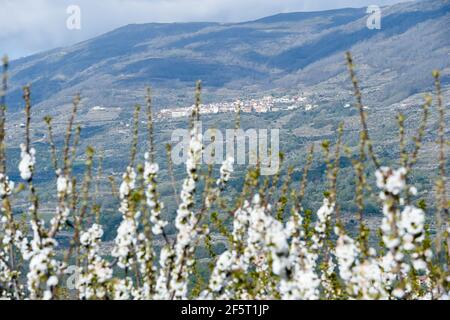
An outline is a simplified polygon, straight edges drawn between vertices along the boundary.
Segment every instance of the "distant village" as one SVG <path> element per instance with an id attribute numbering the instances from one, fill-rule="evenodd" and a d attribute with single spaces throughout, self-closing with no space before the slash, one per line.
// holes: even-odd
<path id="1" fill-rule="evenodd" d="M 232 102 L 220 102 L 200 105 L 200 111 L 201 115 L 227 113 L 236 113 L 239 108 L 241 113 L 265 113 L 285 111 L 300 109 L 308 111 L 318 108 L 318 104 L 314 104 L 312 101 L 320 103 L 320 99 L 316 99 L 307 93 L 296 95 L 288 95 L 280 97 L 269 96 L 265 96 L 261 98 L 254 98 L 245 100 L 236 100 Z M 120 111 L 121 107 L 106 107 L 97 105 L 91 108 L 86 116 L 90 122 L 107 122 L 114 121 L 115 117 Z M 161 109 L 155 112 L 154 120 L 161 121 L 168 119 L 176 119 L 189 117 L 194 106 L 193 104 L 189 107 L 174 107 Z M 125 120 L 119 123 L 125 127 L 129 127 L 131 123 Z M 20 124 L 21 127 L 26 125 Z"/>
<path id="2" fill-rule="evenodd" d="M 303 96 L 288 96 L 280 97 L 266 96 L 259 99 L 241 100 L 237 100 L 233 102 L 225 102 L 206 104 L 202 104 L 200 107 L 200 114 L 213 114 L 233 112 L 237 112 L 238 108 L 242 113 L 263 113 L 284 111 L 302 108 L 307 111 L 315 108 L 318 106 L 308 102 L 308 98 Z M 182 118 L 188 116 L 194 106 L 188 107 L 169 108 L 160 110 L 155 116 L 160 119 L 171 118 Z"/>

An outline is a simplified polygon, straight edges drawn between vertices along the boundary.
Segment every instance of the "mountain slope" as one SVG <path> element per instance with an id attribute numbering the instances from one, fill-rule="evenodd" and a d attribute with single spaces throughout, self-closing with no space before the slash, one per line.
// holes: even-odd
<path id="1" fill-rule="evenodd" d="M 203 23 L 153 24 L 128 25 L 91 40 L 66 48 L 57 49 L 12 62 L 12 88 L 9 100 L 13 110 L 19 105 L 22 85 L 32 83 L 34 102 L 45 109 L 69 102 L 74 93 L 79 92 L 93 104 L 115 105 L 130 104 L 139 101 L 145 86 L 150 85 L 155 88 L 156 101 L 158 105 L 181 105 L 191 102 L 191 90 L 195 80 L 202 79 L 207 92 L 206 99 L 215 100 L 270 91 L 285 91 L 333 84 L 337 90 L 342 88 L 340 84 L 345 73 L 343 51 L 352 50 L 361 69 L 361 76 L 364 81 L 374 83 L 373 87 L 381 92 L 372 103 L 377 104 L 388 99 L 391 104 L 428 88 L 430 83 L 429 71 L 435 68 L 444 69 L 444 82 L 448 84 L 450 41 L 450 2 L 446 0 L 434 0 L 400 4 L 382 9 L 382 30 L 369 30 L 366 26 L 367 15 L 364 9 L 345 9 L 317 12 L 281 14 L 250 22 L 231 24 Z"/>
<path id="2" fill-rule="evenodd" d="M 399 158 L 397 112 L 404 114 L 407 137 L 415 134 L 422 115 L 420 106 L 423 101 L 423 92 L 432 90 L 431 69 L 442 69 L 444 102 L 450 99 L 450 1 L 433 0 L 401 4 L 383 9 L 382 30 L 367 30 L 365 9 L 345 9 L 320 12 L 282 14 L 249 22 L 233 24 L 206 23 L 129 25 L 71 47 L 56 49 L 11 62 L 11 88 L 8 93 L 7 134 L 6 141 L 10 176 L 15 182 L 20 180 L 17 168 L 19 145 L 23 141 L 24 119 L 21 86 L 32 83 L 32 110 L 31 141 L 38 155 L 36 182 L 49 212 L 54 211 L 55 195 L 50 192 L 55 182 L 47 139 L 48 131 L 42 119 L 47 115 L 53 116 L 53 130 L 56 143 L 60 151 L 74 94 L 80 92 L 83 98 L 76 119 L 76 125 L 81 127 L 81 139 L 75 163 L 75 173 L 80 179 L 83 172 L 86 146 L 92 146 L 104 160 L 102 164 L 104 175 L 120 180 L 128 162 L 131 139 L 133 104 L 145 102 L 145 86 L 152 85 L 155 107 L 187 106 L 192 104 L 195 80 L 200 79 L 204 81 L 203 102 L 272 94 L 281 95 L 301 92 L 316 108 L 303 108 L 270 113 L 241 113 L 242 129 L 280 129 L 280 149 L 285 155 L 284 169 L 291 165 L 295 168 L 293 181 L 298 185 L 306 155 L 311 144 L 319 145 L 325 139 L 335 141 L 337 127 L 344 121 L 343 141 L 353 152 L 358 153 L 359 117 L 356 108 L 352 108 L 352 87 L 345 64 L 344 52 L 351 49 L 357 65 L 357 73 L 368 115 L 368 124 L 375 151 L 385 165 L 398 166 L 392 161 Z M 436 169 L 438 114 L 434 104 L 430 112 L 414 183 L 426 196 L 431 197 Z M 166 119 L 156 122 L 154 126 L 157 161 L 160 165 L 161 195 L 166 201 L 168 213 L 177 210 L 164 151 L 175 130 L 186 126 L 186 119 Z M 341 161 L 341 175 L 344 179 L 339 189 L 343 204 L 341 212 L 353 213 L 354 172 L 350 156 L 345 155 Z M 308 207 L 320 206 L 325 168 L 321 159 L 311 173 Z M 229 113 L 202 116 L 203 128 L 235 128 L 234 116 Z M 111 207 L 115 200 L 109 199 L 110 185 L 105 180 L 103 202 L 109 226 L 116 226 L 122 217 Z M 234 189 L 241 187 L 244 166 L 237 166 L 233 178 Z M 174 167 L 176 181 L 180 182 L 185 176 L 184 165 Z M 144 122 L 139 145 L 140 160 L 145 149 Z M 409 140 L 408 149 L 414 145 Z M 450 135 L 447 127 L 444 135 Z"/>

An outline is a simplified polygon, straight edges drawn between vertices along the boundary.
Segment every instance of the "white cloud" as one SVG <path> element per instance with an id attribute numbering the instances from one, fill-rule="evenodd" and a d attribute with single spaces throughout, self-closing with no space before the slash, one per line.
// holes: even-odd
<path id="1" fill-rule="evenodd" d="M 6 52 L 15 57 L 74 43 L 103 33 L 126 24 L 152 22 L 179 22 L 206 21 L 229 22 L 250 20 L 282 12 L 323 10 L 346 7 L 363 7 L 371 4 L 384 5 L 402 1 L 400 0 L 57 0 L 0 0 L 0 42 L 2 46 L 0 50 Z M 82 28 L 78 31 L 69 31 L 66 27 L 67 14 L 65 9 L 70 5 L 79 5 L 82 13 Z"/>

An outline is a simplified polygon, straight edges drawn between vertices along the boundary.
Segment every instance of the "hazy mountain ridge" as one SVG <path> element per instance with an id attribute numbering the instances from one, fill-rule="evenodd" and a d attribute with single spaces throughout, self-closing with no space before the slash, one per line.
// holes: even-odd
<path id="1" fill-rule="evenodd" d="M 361 79 L 387 80 L 379 76 L 384 72 L 392 72 L 392 78 L 378 84 L 383 92 L 373 104 L 389 98 L 391 104 L 430 87 L 429 71 L 436 68 L 443 70 L 444 84 L 449 80 L 450 24 L 450 1 L 434 0 L 400 4 L 382 9 L 382 30 L 369 30 L 366 26 L 366 9 L 344 9 L 316 12 L 280 14 L 249 22 L 230 24 L 206 23 L 145 24 L 125 26 L 98 37 L 67 48 L 56 49 L 12 62 L 10 104 L 13 110 L 19 105 L 22 85 L 32 83 L 34 103 L 47 108 L 70 101 L 70 97 L 78 91 L 94 104 L 117 105 L 137 102 L 145 86 L 150 85 L 155 88 L 156 104 L 166 106 L 190 103 L 192 86 L 195 80 L 202 79 L 207 92 L 206 99 L 214 100 L 279 90 L 286 91 L 323 85 L 344 74 L 343 51 L 352 50 L 361 69 Z"/>

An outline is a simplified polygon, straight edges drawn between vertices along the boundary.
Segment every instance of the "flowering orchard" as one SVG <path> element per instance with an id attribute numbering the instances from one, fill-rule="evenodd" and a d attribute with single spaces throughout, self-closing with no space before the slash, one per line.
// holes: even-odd
<path id="1" fill-rule="evenodd" d="M 53 139 L 51 119 L 46 117 L 49 142 L 56 179 L 57 202 L 53 217 L 48 221 L 42 220 L 34 179 L 38 155 L 30 140 L 31 105 L 29 87 L 24 88 L 25 114 L 25 136 L 18 165 L 22 181 L 11 181 L 6 172 L 5 121 L 5 99 L 0 110 L 0 186 L 1 208 L 0 233 L 0 297 L 7 299 L 292 299 L 450 299 L 449 247 L 449 222 L 445 170 L 444 108 L 440 91 L 439 72 L 434 72 L 439 116 L 439 176 L 436 182 L 436 200 L 434 232 L 430 232 L 429 222 L 426 218 L 425 207 L 412 201 L 418 191 L 410 182 L 410 176 L 417 158 L 426 127 L 429 106 L 434 105 L 428 95 L 423 106 L 423 118 L 413 139 L 415 146 L 410 154 L 403 147 L 399 167 L 383 167 L 373 151 L 364 110 L 351 56 L 346 55 L 361 121 L 359 156 L 353 164 L 356 175 L 355 198 L 359 228 L 357 234 L 352 236 L 342 220 L 337 199 L 337 185 L 343 125 L 339 126 L 337 142 L 332 148 L 327 140 L 321 143 L 326 164 L 327 189 L 320 207 L 315 214 L 302 206 L 314 151 L 312 146 L 304 166 L 300 188 L 290 190 L 289 180 L 292 169 L 287 172 L 286 182 L 276 196 L 267 178 L 262 179 L 258 165 L 247 171 L 240 195 L 231 200 L 227 195 L 228 184 L 233 171 L 233 159 L 227 159 L 220 168 L 220 175 L 214 178 L 212 164 L 206 168 L 200 165 L 203 150 L 202 137 L 195 122 L 199 120 L 200 82 L 197 87 L 196 102 L 191 115 L 190 138 L 185 177 L 178 198 L 174 234 L 167 234 L 167 226 L 173 223 L 165 220 L 164 205 L 158 192 L 159 165 L 154 161 L 153 130 L 150 93 L 146 105 L 148 140 L 144 160 L 137 157 L 140 107 L 136 107 L 130 160 L 118 189 L 121 218 L 111 252 L 105 254 L 101 249 L 104 230 L 100 222 L 101 208 L 89 196 L 92 186 L 93 148 L 86 149 L 85 172 L 80 183 L 73 173 L 74 149 L 78 142 L 79 130 L 72 129 L 80 98 L 75 98 L 65 137 L 60 159 Z M 365 173 L 369 163 L 375 168 L 376 186 L 383 218 L 379 230 L 379 245 L 374 245 L 369 239 L 370 231 L 363 216 L 364 190 L 368 188 Z M 207 275 L 199 275 L 195 252 L 200 243 L 211 249 L 214 240 L 214 233 L 221 233 L 227 240 L 227 247 L 218 253 L 211 250 Z M 26 193 L 29 200 L 25 222 L 14 216 L 13 199 L 19 192 Z M 79 275 L 74 288 L 68 288 L 65 281 L 69 268 L 74 265 Z M 72 239 L 68 247 L 61 248 L 56 236 L 63 230 L 70 230 Z M 226 225 L 217 212 L 226 212 L 233 219 Z M 4 67 L 3 92 L 7 90 L 6 71 L 8 65 L 5 59 Z M 155 239 L 163 241 L 164 245 L 156 246 Z M 403 122 L 399 115 L 401 136 Z M 239 115 L 235 123 L 239 128 Z"/>

